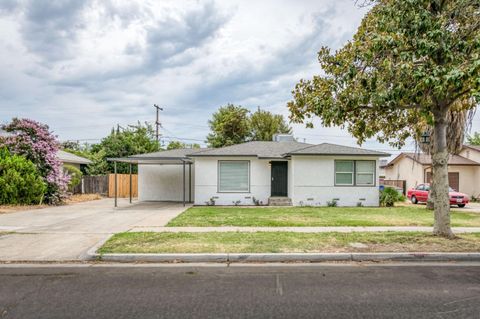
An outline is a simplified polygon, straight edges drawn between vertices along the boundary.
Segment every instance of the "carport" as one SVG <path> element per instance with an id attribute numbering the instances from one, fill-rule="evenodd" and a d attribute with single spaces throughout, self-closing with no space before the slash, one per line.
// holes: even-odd
<path id="1" fill-rule="evenodd" d="M 175 150 L 163 151 L 152 153 L 135 155 L 119 158 L 108 158 L 107 160 L 114 163 L 114 204 L 116 208 L 118 204 L 117 199 L 118 199 L 117 188 L 117 163 L 128 163 L 129 165 L 130 184 L 129 195 L 129 202 L 132 203 L 132 165 L 156 165 L 158 166 L 171 165 L 181 166 L 183 176 L 182 180 L 183 200 L 182 200 L 184 207 L 187 202 L 186 188 L 188 183 L 189 188 L 188 197 L 188 202 L 192 203 L 192 168 L 193 160 L 186 155 L 194 151 L 191 149 L 177 149 Z M 187 165 L 188 167 L 188 182 L 186 181 L 187 179 Z"/>

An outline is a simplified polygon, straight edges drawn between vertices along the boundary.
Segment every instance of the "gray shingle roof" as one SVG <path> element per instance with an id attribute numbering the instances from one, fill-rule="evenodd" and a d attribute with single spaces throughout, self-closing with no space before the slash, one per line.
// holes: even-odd
<path id="1" fill-rule="evenodd" d="M 286 155 L 350 155 L 359 156 L 363 155 L 368 156 L 378 156 L 383 157 L 390 156 L 390 154 L 382 152 L 365 149 L 361 148 L 345 146 L 341 145 L 326 143 L 315 145 L 292 151 Z"/>
<path id="2" fill-rule="evenodd" d="M 188 158 L 187 154 L 193 154 L 197 152 L 200 152 L 208 150 L 210 150 L 206 148 L 200 149 L 184 148 L 180 149 L 166 150 L 156 152 L 141 154 L 129 156 L 129 158 L 156 158 L 160 159 L 163 158 Z"/>
<path id="3" fill-rule="evenodd" d="M 240 144 L 233 145 L 220 148 L 180 149 L 170 150 L 144 154 L 133 155 L 125 158 L 150 160 L 157 159 L 183 159 L 191 157 L 237 156 L 252 156 L 260 158 L 283 158 L 290 155 L 354 155 L 377 156 L 381 157 L 391 155 L 386 153 L 357 148 L 325 143 L 317 145 L 292 141 L 284 141 L 280 142 L 268 141 L 253 141 Z"/>
<path id="4" fill-rule="evenodd" d="M 62 150 L 58 150 L 60 151 L 57 151 L 57 156 L 60 161 L 64 163 L 84 164 L 89 164 L 93 163 L 88 159 Z"/>
<path id="5" fill-rule="evenodd" d="M 294 141 L 272 142 L 274 141 L 253 141 L 249 142 L 213 149 L 188 154 L 192 157 L 215 156 L 255 156 L 261 158 L 283 158 L 285 154 L 297 149 L 304 148 L 313 144 L 302 143 Z"/>
<path id="6" fill-rule="evenodd" d="M 405 156 L 423 165 L 430 165 L 432 164 L 431 157 L 430 155 L 422 153 L 418 154 L 414 153 L 409 153 L 403 152 L 405 153 L 402 153 L 391 161 L 388 165 L 390 165 L 394 164 L 397 160 L 403 156 Z M 464 157 L 459 155 L 449 155 L 448 165 L 471 165 L 475 166 L 480 165 L 480 163 L 477 162 Z"/>

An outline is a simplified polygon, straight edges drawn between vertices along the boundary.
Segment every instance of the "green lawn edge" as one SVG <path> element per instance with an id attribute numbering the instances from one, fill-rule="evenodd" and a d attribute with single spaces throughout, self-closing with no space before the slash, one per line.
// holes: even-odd
<path id="1" fill-rule="evenodd" d="M 236 226 L 241 227 L 286 227 L 363 226 L 433 226 L 433 212 L 423 207 L 401 206 L 403 207 L 191 207 L 168 223 L 166 227 L 181 227 L 185 226 L 202 227 Z M 475 213 L 451 211 L 451 223 L 453 227 L 480 227 L 480 213 Z"/>
<path id="2" fill-rule="evenodd" d="M 277 253 L 302 252 L 306 253 L 317 252 L 409 252 L 413 251 L 436 252 L 480 252 L 480 233 L 460 234 L 457 239 L 451 240 L 436 236 L 426 232 L 362 232 L 342 233 L 338 232 L 318 233 L 306 233 L 284 232 L 204 232 L 200 233 L 186 232 L 127 232 L 114 235 L 97 251 L 101 254 L 114 253 Z M 366 248 L 357 248 L 349 245 L 353 243 L 363 243 Z"/>

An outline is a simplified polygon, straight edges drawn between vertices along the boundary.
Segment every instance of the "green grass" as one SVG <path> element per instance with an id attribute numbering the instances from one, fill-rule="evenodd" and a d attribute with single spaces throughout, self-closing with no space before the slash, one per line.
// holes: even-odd
<path id="1" fill-rule="evenodd" d="M 433 226 L 433 212 L 428 210 L 424 207 L 376 207 L 372 208 L 368 207 L 281 207 L 277 208 L 267 207 L 250 208 L 246 207 L 192 207 L 169 222 L 167 226 L 256 226 L 278 227 L 285 226 Z M 480 213 L 452 212 L 451 213 L 452 226 L 461 227 L 480 227 Z"/>
<path id="2" fill-rule="evenodd" d="M 460 252 L 464 251 L 476 252 L 480 251 L 480 233 L 470 234 L 462 234 L 458 239 L 452 240 L 434 236 L 429 233 L 413 232 L 386 232 L 364 233 L 304 233 L 282 232 L 221 232 L 191 233 L 185 232 L 177 233 L 129 232 L 116 234 L 101 247 L 99 253 L 252 253 L 310 252 L 349 252 L 362 251 L 366 252 L 429 251 Z M 349 243 L 361 243 L 366 244 L 367 248 L 352 248 Z"/>

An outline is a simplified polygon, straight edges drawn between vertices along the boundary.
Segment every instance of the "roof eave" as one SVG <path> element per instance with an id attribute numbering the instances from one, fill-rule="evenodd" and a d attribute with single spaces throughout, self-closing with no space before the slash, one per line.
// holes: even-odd
<path id="1" fill-rule="evenodd" d="M 295 156 L 304 156 L 302 155 L 311 156 L 363 156 L 382 157 L 388 157 L 392 155 L 387 153 L 379 154 L 352 154 L 332 153 L 288 153 L 284 155 Z"/>

